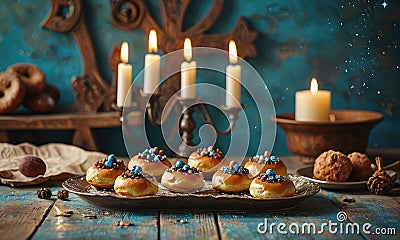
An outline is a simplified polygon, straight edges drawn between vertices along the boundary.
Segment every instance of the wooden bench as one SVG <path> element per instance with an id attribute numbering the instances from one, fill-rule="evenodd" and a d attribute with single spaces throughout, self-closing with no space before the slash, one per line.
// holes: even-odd
<path id="1" fill-rule="evenodd" d="M 121 117 L 119 112 L 103 112 L 99 113 L 66 113 L 43 115 L 10 115 L 0 116 L 0 142 L 9 142 L 10 140 L 9 135 L 11 130 L 74 130 L 71 143 L 74 145 L 79 146 L 88 150 L 98 150 L 92 132 L 92 128 L 100 128 L 121 127 Z M 140 112 L 129 112 L 128 125 L 140 125 L 143 121 L 140 117 Z"/>

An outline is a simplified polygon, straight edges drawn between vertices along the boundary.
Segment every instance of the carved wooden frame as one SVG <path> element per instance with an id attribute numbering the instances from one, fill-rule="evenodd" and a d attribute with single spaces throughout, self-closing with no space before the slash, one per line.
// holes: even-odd
<path id="1" fill-rule="evenodd" d="M 159 0 L 162 19 L 162 27 L 157 23 L 149 11 L 144 0 L 110 0 L 111 6 L 110 20 L 112 24 L 121 29 L 127 31 L 140 27 L 147 35 L 151 29 L 156 29 L 159 47 L 165 54 L 182 48 L 184 37 L 191 37 L 193 46 L 212 47 L 227 50 L 229 40 L 234 38 L 239 50 L 238 54 L 243 58 L 248 57 L 255 57 L 257 53 L 254 43 L 259 33 L 250 30 L 244 17 L 239 18 L 235 26 L 230 32 L 223 34 L 206 34 L 207 30 L 211 28 L 218 18 L 223 8 L 224 0 L 215 0 L 209 12 L 198 22 L 183 32 L 184 17 L 191 0 Z M 74 38 L 79 48 L 82 57 L 83 67 L 83 74 L 73 79 L 72 86 L 79 110 L 96 112 L 101 110 L 109 111 L 116 98 L 116 86 L 115 77 L 111 85 L 104 81 L 99 72 L 93 46 L 84 17 L 82 0 L 51 0 L 51 10 L 42 24 L 43 28 L 58 32 L 69 32 Z M 161 90 L 161 103 L 166 102 L 180 87 L 180 75 L 176 74 L 166 81 Z M 110 68 L 115 74 L 118 61 L 119 45 L 112 50 L 109 60 Z M 69 8 L 68 16 L 62 14 L 62 8 Z"/>

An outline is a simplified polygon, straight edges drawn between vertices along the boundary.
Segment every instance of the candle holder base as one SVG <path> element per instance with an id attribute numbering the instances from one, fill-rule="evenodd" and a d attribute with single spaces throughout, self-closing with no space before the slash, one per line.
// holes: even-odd
<path id="1" fill-rule="evenodd" d="M 180 121 L 179 129 L 179 133 L 181 137 L 182 141 L 178 149 L 178 153 L 177 156 L 180 157 L 189 157 L 190 154 L 195 150 L 194 147 L 193 140 L 194 134 L 193 136 L 193 131 L 195 128 L 195 122 L 192 116 L 195 107 L 197 102 L 201 101 L 200 100 L 199 98 L 188 99 L 188 98 L 177 97 L 178 101 L 182 105 L 183 109 L 183 113 L 182 117 Z"/>

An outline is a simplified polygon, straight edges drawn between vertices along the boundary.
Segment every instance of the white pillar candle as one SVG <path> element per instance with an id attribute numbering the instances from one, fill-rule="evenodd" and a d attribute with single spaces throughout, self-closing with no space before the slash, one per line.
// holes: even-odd
<path id="1" fill-rule="evenodd" d="M 185 60 L 181 65 L 181 98 L 188 99 L 194 99 L 196 96 L 196 61 L 191 61 L 192 59 L 192 51 L 191 42 L 189 38 L 186 38 L 184 44 L 184 56 Z"/>
<path id="2" fill-rule="evenodd" d="M 298 121 L 323 122 L 329 121 L 330 107 L 331 96 L 331 92 L 329 91 L 318 90 L 318 85 L 317 81 L 314 77 L 311 82 L 311 86 L 309 90 L 300 91 L 296 92 L 295 103 L 295 120 Z"/>
<path id="3" fill-rule="evenodd" d="M 236 44 L 235 43 L 233 39 L 229 43 L 229 60 L 230 64 L 226 67 L 226 106 L 236 108 L 241 106 L 240 101 L 241 103 L 241 66 L 237 64 L 238 60 Z"/>
<path id="4" fill-rule="evenodd" d="M 159 85 L 160 71 L 160 57 L 156 52 L 158 51 L 156 31 L 152 29 L 149 34 L 149 53 L 145 55 L 144 81 L 144 85 L 143 92 L 146 94 L 151 94 L 155 91 L 157 91 L 158 83 Z"/>
<path id="5" fill-rule="evenodd" d="M 128 43 L 124 41 L 121 47 L 121 60 L 122 62 L 118 64 L 117 93 L 117 106 L 120 107 L 127 107 L 131 106 L 132 99 L 131 97 L 131 93 L 130 89 L 132 81 L 132 65 L 127 63 L 128 62 L 129 50 Z"/>

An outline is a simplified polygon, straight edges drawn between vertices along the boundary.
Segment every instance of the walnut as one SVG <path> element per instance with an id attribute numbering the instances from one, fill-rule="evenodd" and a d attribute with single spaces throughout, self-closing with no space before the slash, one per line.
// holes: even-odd
<path id="1" fill-rule="evenodd" d="M 50 189 L 48 188 L 42 188 L 38 190 L 37 189 L 37 194 L 38 198 L 45 199 L 49 199 L 52 195 L 52 193 Z"/>
<path id="2" fill-rule="evenodd" d="M 69 192 L 66 190 L 59 190 L 57 193 L 57 198 L 61 200 L 67 200 L 69 196 Z"/>

